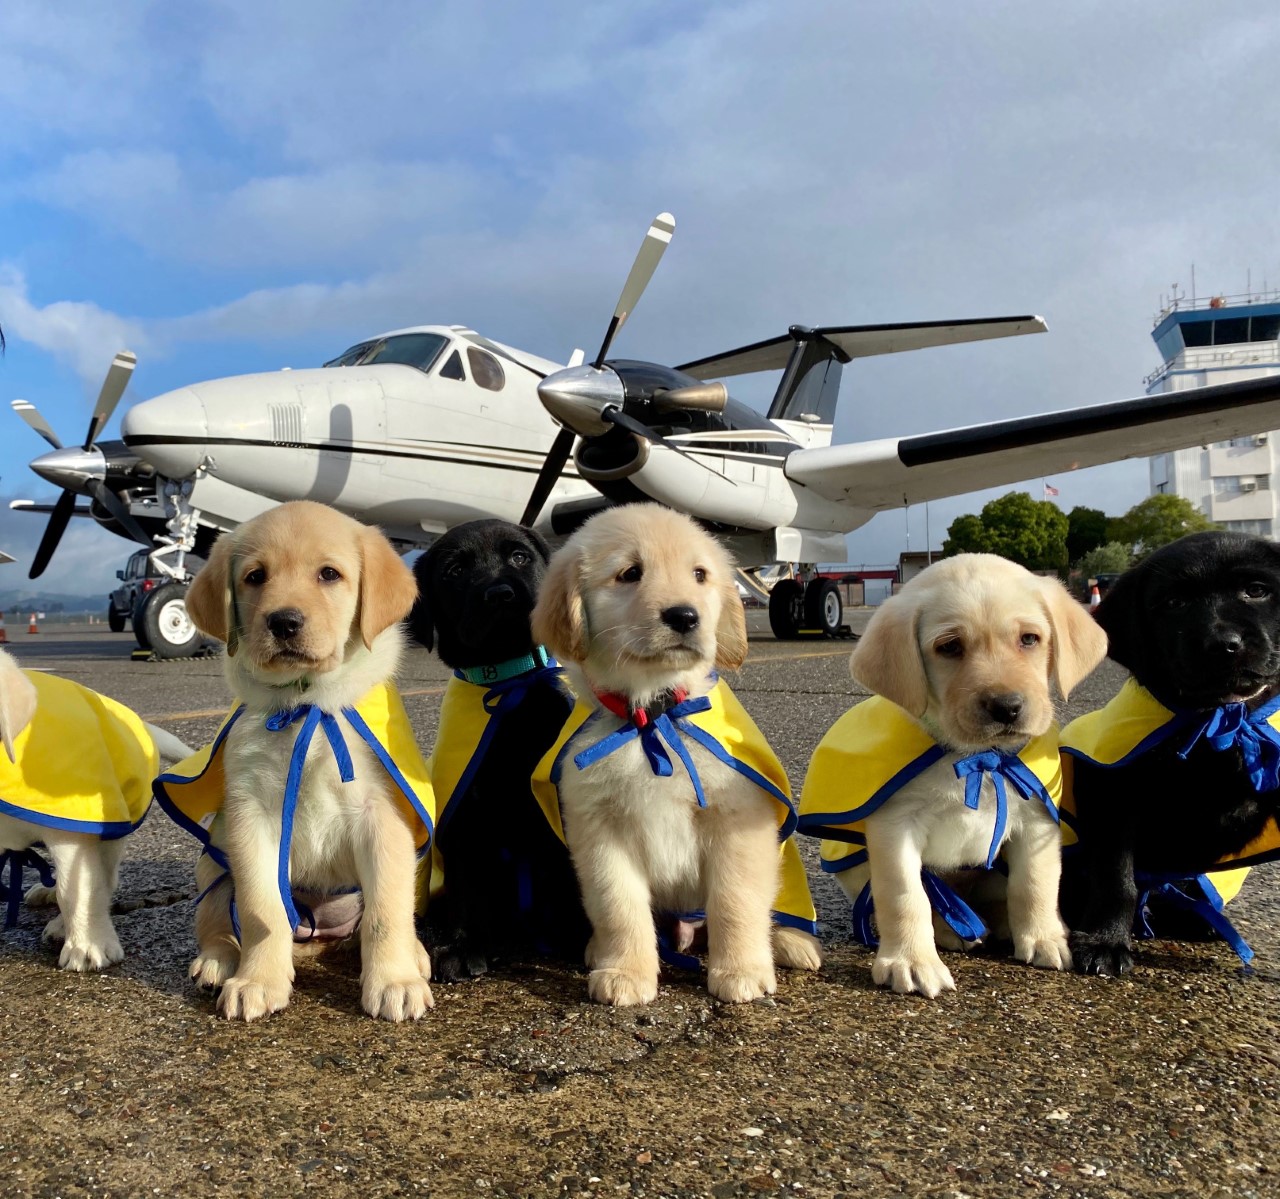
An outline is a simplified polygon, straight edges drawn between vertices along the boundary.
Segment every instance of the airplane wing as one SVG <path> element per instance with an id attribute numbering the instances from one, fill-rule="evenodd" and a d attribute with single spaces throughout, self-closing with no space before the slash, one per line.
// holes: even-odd
<path id="1" fill-rule="evenodd" d="M 15 558 L 1 550 L 0 551 L 0 564 L 9 564 L 17 560 Z"/>
<path id="2" fill-rule="evenodd" d="M 901 438 L 798 450 L 786 457 L 786 477 L 831 500 L 844 501 L 862 510 L 882 510 L 1125 459 L 1141 457 L 1280 428 L 1280 375 L 1243 382 L 1201 387 L 1106 404 Z"/>
<path id="3" fill-rule="evenodd" d="M 850 359 L 1047 331 L 1047 325 L 1041 316 L 1025 316 L 818 328 L 812 331 L 833 343 Z M 698 379 L 708 380 L 784 368 L 795 345 L 795 338 L 787 334 L 682 365 L 677 369 Z"/>

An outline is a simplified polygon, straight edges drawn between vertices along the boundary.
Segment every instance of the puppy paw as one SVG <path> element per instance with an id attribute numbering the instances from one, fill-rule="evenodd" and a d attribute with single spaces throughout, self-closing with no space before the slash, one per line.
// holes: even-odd
<path id="1" fill-rule="evenodd" d="M 25 894 L 24 899 L 26 906 L 34 908 L 51 906 L 56 903 L 56 888 L 38 884 L 29 889 Z"/>
<path id="2" fill-rule="evenodd" d="M 928 998 L 935 998 L 943 991 L 956 989 L 950 972 L 935 952 L 930 956 L 923 955 L 916 957 L 888 955 L 882 952 L 876 958 L 872 969 L 873 979 L 876 984 L 890 987 L 896 994 L 919 993 Z"/>
<path id="3" fill-rule="evenodd" d="M 777 925 L 772 931 L 772 941 L 775 964 L 786 968 L 816 971 L 821 968 L 823 960 L 820 944 L 816 938 L 803 930 Z"/>
<path id="4" fill-rule="evenodd" d="M 59 958 L 59 968 L 77 972 L 99 971 L 124 959 L 124 951 L 113 931 L 109 936 L 105 936 L 98 942 L 80 942 L 68 941 L 63 945 Z"/>
<path id="5" fill-rule="evenodd" d="M 1014 936 L 1014 955 L 1017 960 L 1041 968 L 1056 970 L 1069 970 L 1073 963 L 1066 930 L 1062 929 L 1028 933 Z"/>
<path id="6" fill-rule="evenodd" d="M 658 992 L 658 974 L 644 975 L 613 968 L 593 968 L 589 976 L 588 987 L 590 998 L 597 1002 L 618 1006 L 631 1006 L 648 1004 L 656 999 Z"/>
<path id="7" fill-rule="evenodd" d="M 767 962 L 754 969 L 728 969 L 711 966 L 708 970 L 708 991 L 716 998 L 728 1003 L 743 1003 L 774 993 L 776 989 L 776 976 L 771 962 Z"/>
<path id="8" fill-rule="evenodd" d="M 419 975 L 429 981 L 432 976 L 432 960 L 429 953 L 421 941 L 415 941 L 415 961 Z"/>
<path id="9" fill-rule="evenodd" d="M 60 944 L 66 939 L 65 926 L 63 916 L 59 913 L 47 923 L 42 934 L 42 940 L 47 943 Z"/>
<path id="10" fill-rule="evenodd" d="M 428 1008 L 434 1007 L 434 999 L 426 978 L 420 976 L 396 981 L 368 980 L 362 988 L 362 1004 L 366 1012 L 375 1018 L 395 1022 L 420 1019 Z"/>
<path id="11" fill-rule="evenodd" d="M 1072 962 L 1077 973 L 1117 977 L 1127 974 L 1133 967 L 1133 957 L 1129 946 L 1123 942 L 1115 942 L 1100 934 L 1073 932 L 1070 937 L 1070 947 Z"/>
<path id="12" fill-rule="evenodd" d="M 936 948 L 951 952 L 966 952 L 974 948 L 982 942 L 976 941 L 967 941 L 961 938 L 942 918 L 935 915 L 933 925 Z"/>
<path id="13" fill-rule="evenodd" d="M 241 1019 L 248 1022 L 284 1009 L 289 1003 L 292 987 L 288 980 L 263 980 L 250 977 L 232 976 L 223 982 L 217 1005 L 218 1009 L 229 1020 Z"/>
<path id="14" fill-rule="evenodd" d="M 209 989 L 218 989 L 233 975 L 239 964 L 239 955 L 229 950 L 225 952 L 216 949 L 201 952 L 193 959 L 188 974 L 199 987 Z"/>

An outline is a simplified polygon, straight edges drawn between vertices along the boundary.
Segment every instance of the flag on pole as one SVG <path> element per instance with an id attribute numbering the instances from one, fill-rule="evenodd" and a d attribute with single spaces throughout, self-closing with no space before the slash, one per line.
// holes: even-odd
<path id="1" fill-rule="evenodd" d="M 1047 499 L 1058 497 L 1060 493 L 1057 488 L 1045 482 L 1043 485 L 1044 498 Z"/>

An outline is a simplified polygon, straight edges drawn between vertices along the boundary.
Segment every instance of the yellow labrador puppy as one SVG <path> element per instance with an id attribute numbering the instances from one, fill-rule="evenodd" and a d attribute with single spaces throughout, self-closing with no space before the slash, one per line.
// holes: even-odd
<path id="1" fill-rule="evenodd" d="M 1059 915 L 1060 841 L 1057 808 L 1061 785 L 1052 685 L 1065 697 L 1106 656 L 1106 635 L 1056 579 L 1040 578 L 1008 560 L 988 554 L 961 554 L 928 567 L 876 611 L 850 660 L 851 675 L 876 695 L 847 712 L 825 736 L 810 765 L 801 801 L 800 831 L 823 837 L 823 863 L 855 903 L 855 926 L 869 945 L 871 903 L 881 935 L 872 977 L 882 986 L 932 997 L 955 984 L 937 952 L 931 905 L 965 931 L 938 930 L 947 947 L 958 948 L 986 934 L 978 917 L 957 898 L 939 872 L 992 865 L 1001 851 L 1008 866 L 1007 915 L 1016 958 L 1051 970 L 1070 967 L 1067 932 Z"/>
<path id="2" fill-rule="evenodd" d="M 771 918 L 780 883 L 780 842 L 795 823 L 785 775 L 753 722 L 712 669 L 741 666 L 747 651 L 745 619 L 728 558 L 717 542 L 687 517 L 648 503 L 610 509 L 587 522 L 552 559 L 532 619 L 534 633 L 567 667 L 580 697 L 557 768 L 564 829 L 594 933 L 587 952 L 591 998 L 616 1005 L 648 1003 L 658 994 L 659 956 L 653 913 L 706 911 L 709 991 L 725 1001 L 747 1001 L 776 990 Z M 814 936 L 795 925 L 776 930 L 779 962 L 816 969 L 822 960 Z M 809 901 L 801 867 L 798 888 Z"/>
<path id="3" fill-rule="evenodd" d="M 197 908 L 198 953 L 190 972 L 201 985 L 221 988 L 219 1007 L 228 1018 L 255 1019 L 286 1007 L 292 990 L 294 934 L 303 895 L 325 897 L 358 885 L 363 911 L 360 923 L 363 1007 L 369 1014 L 390 1020 L 416 1019 L 431 1005 L 430 964 L 413 928 L 415 859 L 430 830 L 429 801 L 408 780 L 424 773 L 397 695 L 388 685 L 400 661 L 404 637 L 399 625 L 417 596 L 413 576 L 381 533 L 318 503 L 298 502 L 278 506 L 221 537 L 188 592 L 187 607 L 198 628 L 227 642 L 225 674 L 242 708 L 194 766 L 161 778 L 161 804 L 209 846 L 198 867 L 199 886 L 208 893 Z M 198 784 L 220 772 L 226 785 L 202 796 Z M 395 764 L 404 752 L 417 762 Z"/>

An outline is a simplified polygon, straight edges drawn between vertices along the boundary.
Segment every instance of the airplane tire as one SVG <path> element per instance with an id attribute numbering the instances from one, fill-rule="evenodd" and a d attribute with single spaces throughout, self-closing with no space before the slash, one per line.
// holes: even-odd
<path id="1" fill-rule="evenodd" d="M 791 579 L 784 579 L 777 582 L 771 590 L 769 600 L 769 615 L 770 625 L 775 637 L 781 640 L 793 639 L 797 637 L 801 622 L 804 592 L 799 583 Z"/>
<path id="2" fill-rule="evenodd" d="M 204 639 L 186 611 L 185 602 L 186 585 L 178 582 L 167 582 L 149 593 L 140 604 L 134 627 L 142 626 L 137 638 L 141 645 L 143 632 L 147 639 L 146 645 L 157 658 L 168 659 L 190 657 L 203 645 Z"/>
<path id="3" fill-rule="evenodd" d="M 119 633 L 124 631 L 125 625 L 127 618 L 125 614 L 119 612 L 115 609 L 114 604 L 109 604 L 107 617 L 110 631 L 114 633 Z"/>
<path id="4" fill-rule="evenodd" d="M 843 605 L 838 584 L 834 580 L 821 578 L 811 581 L 805 591 L 804 601 L 806 618 L 805 624 L 807 628 L 818 629 L 828 636 L 836 635 L 843 623 Z"/>

